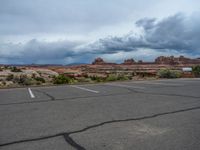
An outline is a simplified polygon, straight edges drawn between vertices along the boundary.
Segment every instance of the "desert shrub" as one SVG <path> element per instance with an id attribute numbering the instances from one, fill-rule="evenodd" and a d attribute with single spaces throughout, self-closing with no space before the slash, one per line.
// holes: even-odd
<path id="1" fill-rule="evenodd" d="M 3 70 L 0 66 L 0 71 L 4 71 Z"/>
<path id="2" fill-rule="evenodd" d="M 25 86 L 32 85 L 33 84 L 32 80 L 29 78 L 24 78 L 26 79 L 21 79 L 21 80 L 20 84 L 23 85 L 27 85 Z"/>
<path id="3" fill-rule="evenodd" d="M 159 78 L 180 78 L 181 76 L 181 72 L 179 71 L 167 69 L 162 69 L 160 70 L 159 70 L 157 74 Z"/>
<path id="4" fill-rule="evenodd" d="M 91 78 L 80 77 L 76 78 L 77 80 L 77 82 L 91 82 L 92 81 Z"/>
<path id="5" fill-rule="evenodd" d="M 104 80 L 104 78 L 102 77 L 96 76 L 92 76 L 90 77 L 92 81 L 99 82 L 103 82 Z"/>
<path id="6" fill-rule="evenodd" d="M 31 85 L 32 84 L 32 80 L 25 75 L 22 75 L 19 77 L 18 84 L 23 85 Z"/>
<path id="7" fill-rule="evenodd" d="M 12 81 L 14 79 L 14 75 L 12 74 L 11 74 L 7 76 L 6 80 L 8 81 Z"/>
<path id="8" fill-rule="evenodd" d="M 74 81 L 74 79 L 70 78 L 70 77 L 62 75 L 58 75 L 57 77 L 54 77 L 53 82 L 55 84 L 67 84 L 75 82 Z"/>
<path id="9" fill-rule="evenodd" d="M 106 77 L 102 77 L 94 76 L 90 77 L 92 81 L 99 82 L 111 81 L 115 81 L 122 80 L 120 81 L 124 80 L 128 80 L 132 79 L 132 76 L 128 76 L 115 74 L 111 74 Z"/>
<path id="10" fill-rule="evenodd" d="M 133 78 L 131 76 L 119 75 L 117 79 L 120 80 L 131 80 Z"/>
<path id="11" fill-rule="evenodd" d="M 6 82 L 4 81 L 0 81 L 0 87 L 5 86 L 6 86 Z"/>
<path id="12" fill-rule="evenodd" d="M 35 77 L 34 79 L 39 82 L 44 83 L 46 82 L 44 78 L 40 77 Z"/>
<path id="13" fill-rule="evenodd" d="M 199 66 L 194 66 L 192 69 L 193 74 L 197 77 L 200 77 L 200 66 L 198 65 Z"/>
<path id="14" fill-rule="evenodd" d="M 11 72 L 22 72 L 21 69 L 18 68 L 14 66 L 15 67 L 11 67 Z"/>
<path id="15" fill-rule="evenodd" d="M 14 77 L 12 80 L 13 82 L 17 84 L 26 86 L 31 85 L 33 84 L 32 79 L 29 78 L 25 75 L 21 75 L 18 77 Z"/>
<path id="16" fill-rule="evenodd" d="M 8 69 L 10 67 L 6 66 L 3 66 L 3 69 Z"/>
<path id="17" fill-rule="evenodd" d="M 106 81 L 116 81 L 120 80 L 121 81 L 125 80 L 129 80 L 132 78 L 124 75 L 120 75 L 110 74 L 106 79 Z"/>
<path id="18" fill-rule="evenodd" d="M 6 86 L 6 82 L 4 81 L 2 82 L 3 86 Z"/>
<path id="19" fill-rule="evenodd" d="M 106 79 L 106 81 L 117 81 L 118 80 L 118 76 L 113 74 L 109 75 Z"/>

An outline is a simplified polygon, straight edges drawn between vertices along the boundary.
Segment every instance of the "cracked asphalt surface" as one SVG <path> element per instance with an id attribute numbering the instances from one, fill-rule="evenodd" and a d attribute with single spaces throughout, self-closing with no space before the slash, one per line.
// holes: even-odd
<path id="1" fill-rule="evenodd" d="M 101 84 L 87 85 L 76 85 L 82 88 L 76 88 L 69 85 L 63 86 L 41 87 L 31 87 L 32 92 L 36 98 L 31 98 L 28 92 L 27 88 L 5 89 L 0 89 L 0 150 L 103 150 L 161 150 L 200 150 L 200 79 L 176 79 L 174 80 L 140 81 L 118 82 Z M 91 91 L 97 91 L 96 93 Z"/>

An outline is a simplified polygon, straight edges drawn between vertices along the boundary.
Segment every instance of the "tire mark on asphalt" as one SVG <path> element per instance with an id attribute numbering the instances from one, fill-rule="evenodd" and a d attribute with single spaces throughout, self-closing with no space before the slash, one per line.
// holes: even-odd
<path id="1" fill-rule="evenodd" d="M 107 121 L 92 125 L 82 129 L 74 131 L 69 132 L 65 132 L 52 135 L 40 137 L 38 138 L 27 139 L 21 140 L 5 143 L 0 144 L 0 147 L 2 147 L 17 144 L 29 142 L 31 142 L 43 140 L 57 137 L 62 136 L 63 136 L 67 143 L 74 147 L 75 149 L 80 150 L 86 150 L 85 148 L 73 140 L 70 136 L 71 135 L 81 133 L 91 129 L 106 125 L 107 124 L 119 123 L 121 122 L 138 121 L 143 120 L 150 119 L 167 115 L 175 114 L 179 113 L 186 112 L 194 110 L 199 110 L 200 108 L 200 106 L 195 106 L 197 107 L 193 107 L 182 109 L 166 112 L 154 114 L 148 116 L 138 117 L 134 118 L 122 119 Z"/>

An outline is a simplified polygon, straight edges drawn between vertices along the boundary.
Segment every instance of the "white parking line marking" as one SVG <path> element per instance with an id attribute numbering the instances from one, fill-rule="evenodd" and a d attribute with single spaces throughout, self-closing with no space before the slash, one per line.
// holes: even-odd
<path id="1" fill-rule="evenodd" d="M 28 92 L 29 92 L 31 98 L 35 98 L 34 94 L 33 93 L 30 88 L 28 88 Z"/>
<path id="2" fill-rule="evenodd" d="M 97 91 L 89 89 L 83 87 L 72 85 L 70 86 L 72 87 L 83 90 L 95 93 L 99 93 L 99 91 Z"/>
<path id="3" fill-rule="evenodd" d="M 145 87 L 137 86 L 132 86 L 121 84 L 105 84 L 108 85 L 112 86 L 123 87 L 132 88 L 141 89 L 145 89 Z"/>

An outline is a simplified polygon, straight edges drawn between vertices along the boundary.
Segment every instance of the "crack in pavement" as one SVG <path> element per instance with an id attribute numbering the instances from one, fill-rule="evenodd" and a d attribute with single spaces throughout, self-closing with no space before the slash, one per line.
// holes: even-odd
<path id="1" fill-rule="evenodd" d="M 32 90 L 43 94 L 50 98 L 52 100 L 56 100 L 55 97 L 54 97 L 46 92 L 40 90 L 34 89 Z"/>
<path id="2" fill-rule="evenodd" d="M 200 97 L 198 96 L 183 95 L 179 94 L 173 94 L 159 93 L 151 92 L 145 91 L 147 92 L 141 91 L 139 91 L 134 88 L 128 87 L 124 87 L 126 86 L 122 87 L 130 91 L 131 92 L 139 93 L 149 95 L 156 95 L 165 96 L 169 96 L 182 97 L 193 98 L 197 99 L 198 98 L 199 100 Z M 107 86 L 109 86 L 108 84 Z"/>
<path id="3" fill-rule="evenodd" d="M 27 139 L 15 141 L 7 143 L 0 144 L 0 148 L 1 147 L 17 144 L 29 142 L 32 142 L 37 141 L 44 140 L 57 137 L 62 136 L 63 136 L 64 133 L 58 133 L 58 134 L 47 136 L 45 136 L 37 138 Z"/>
<path id="4" fill-rule="evenodd" d="M 100 95 L 90 96 L 84 96 L 74 97 L 55 99 L 52 101 L 61 101 L 70 100 L 74 100 L 84 98 L 89 98 L 102 97 L 113 96 L 124 95 L 131 94 L 131 92 L 127 92 L 125 93 L 111 94 Z M 27 101 L 14 103 L 10 103 L 0 104 L 0 106 L 15 105 L 28 104 L 37 103 L 41 103 L 52 102 L 51 98 L 50 100 L 45 100 L 31 101 Z"/>
<path id="5" fill-rule="evenodd" d="M 50 100 L 44 100 L 30 101 L 26 102 L 28 101 L 14 103 L 10 103 L 0 104 L 0 106 L 18 105 L 26 104 L 39 103 L 44 103 L 53 101 L 57 101 L 74 100 L 84 98 L 88 98 L 101 97 L 114 96 L 123 95 L 132 94 L 132 92 L 141 94 L 150 95 L 158 95 L 163 96 L 180 97 L 185 97 L 189 98 L 200 99 L 200 97 L 196 96 L 181 95 L 177 94 L 169 94 L 161 93 L 149 92 L 139 91 L 135 89 L 126 87 L 122 87 L 128 90 L 130 92 L 123 93 L 119 93 L 100 95 L 91 96 L 87 96 L 73 97 L 56 99 L 56 98 L 46 92 L 45 92 L 38 90 L 35 89 L 33 90 L 44 94 L 49 97 L 50 97 Z"/>
<path id="6" fill-rule="evenodd" d="M 68 133 L 67 133 L 63 135 L 65 140 L 66 140 L 66 142 L 76 149 L 79 150 L 86 150 L 86 148 L 85 148 L 79 144 L 74 141 L 69 135 Z"/>
<path id="7" fill-rule="evenodd" d="M 147 116 L 133 118 L 123 119 L 107 121 L 103 122 L 93 125 L 89 126 L 79 130 L 69 132 L 65 132 L 52 135 L 40 137 L 38 138 L 27 139 L 21 140 L 5 143 L 0 144 L 0 147 L 2 147 L 17 144 L 28 142 L 38 141 L 56 137 L 63 136 L 67 143 L 71 145 L 73 147 L 78 150 L 86 150 L 85 148 L 73 140 L 70 136 L 70 135 L 84 132 L 91 129 L 106 125 L 107 124 L 118 123 L 123 122 L 134 121 L 138 121 L 143 120 L 150 119 L 162 116 L 173 114 L 184 112 L 186 112 L 194 110 L 199 110 L 200 108 L 200 106 L 195 106 L 197 107 L 193 107 L 182 109 L 171 111 L 160 113 L 154 114 Z"/>
<path id="8" fill-rule="evenodd" d="M 197 99 L 198 98 L 199 100 L 200 97 L 198 96 L 191 96 L 187 95 L 173 94 L 160 93 L 150 92 L 136 91 L 134 92 L 139 93 L 140 93 L 148 95 L 156 95 L 165 96 L 169 96 L 182 97 L 193 98 Z"/>

